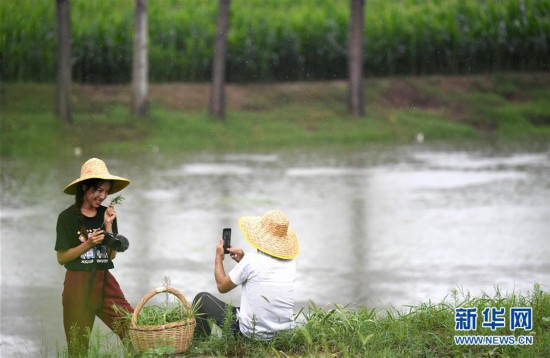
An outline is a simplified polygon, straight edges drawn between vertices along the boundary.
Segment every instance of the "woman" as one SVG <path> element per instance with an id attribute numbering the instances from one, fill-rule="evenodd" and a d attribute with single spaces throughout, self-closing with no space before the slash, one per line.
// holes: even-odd
<path id="1" fill-rule="evenodd" d="M 115 277 L 108 271 L 114 267 L 111 260 L 115 258 L 117 252 L 104 243 L 105 235 L 110 233 L 116 235 L 118 230 L 115 209 L 112 204 L 107 207 L 101 205 L 109 194 L 118 192 L 130 184 L 130 180 L 110 174 L 104 162 L 94 157 L 82 165 L 80 177 L 69 184 L 64 190 L 66 194 L 75 195 L 75 203 L 60 213 L 57 223 L 57 236 L 55 248 L 59 264 L 63 265 L 67 268 L 62 299 L 64 327 L 70 355 L 85 355 L 88 347 L 89 337 L 96 315 L 110 328 L 123 338 L 126 333 L 122 323 L 123 310 L 133 314 L 133 309 L 125 298 Z M 122 310 L 113 309 L 114 304 Z"/>

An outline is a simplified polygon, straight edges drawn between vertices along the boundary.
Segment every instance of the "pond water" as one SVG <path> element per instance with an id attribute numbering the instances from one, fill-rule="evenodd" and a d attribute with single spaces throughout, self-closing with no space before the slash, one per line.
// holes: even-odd
<path id="1" fill-rule="evenodd" d="M 213 276 L 214 251 L 223 227 L 233 227 L 233 246 L 253 250 L 238 229 L 237 220 L 240 215 L 259 215 L 275 207 L 287 214 L 299 237 L 302 252 L 297 259 L 298 274 L 297 295 L 298 306 L 305 306 L 311 301 L 320 306 L 339 304 L 364 305 L 374 308 L 405 306 L 448 298 L 453 288 L 472 293 L 528 293 L 536 282 L 545 290 L 550 289 L 550 144 L 527 146 L 478 145 L 472 146 L 420 145 L 370 148 L 360 151 L 325 150 L 292 152 L 201 154 L 174 156 L 154 154 L 144 157 L 103 157 L 112 173 L 132 179 L 132 184 L 121 193 L 127 199 L 118 207 L 119 229 L 131 242 L 129 250 L 116 256 L 114 273 L 131 304 L 135 306 L 148 291 L 161 285 L 165 277 L 190 300 L 200 291 L 216 292 Z M 62 194 L 62 188 L 78 176 L 82 162 L 88 158 L 34 162 L 1 158 L 1 356 L 55 356 L 56 348 L 65 344 L 62 323 L 61 297 L 64 269 L 57 264 L 54 248 L 56 219 L 59 212 L 72 204 L 72 197 Z M 238 303 L 240 288 L 219 298 Z M 226 270 L 234 266 L 232 260 L 226 260 Z"/>

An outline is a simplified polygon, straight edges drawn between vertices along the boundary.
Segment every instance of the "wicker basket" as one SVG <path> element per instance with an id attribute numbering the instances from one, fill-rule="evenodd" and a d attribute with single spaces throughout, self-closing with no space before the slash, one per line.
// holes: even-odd
<path id="1" fill-rule="evenodd" d="M 190 347 L 193 337 L 196 322 L 194 316 L 184 321 L 175 322 L 164 325 L 144 325 L 138 326 L 137 321 L 139 313 L 147 301 L 159 293 L 166 292 L 173 294 L 181 301 L 184 307 L 190 312 L 191 308 L 184 296 L 176 289 L 168 287 L 160 287 L 152 290 L 142 298 L 135 310 L 132 317 L 129 329 L 129 333 L 132 344 L 137 353 L 141 353 L 151 348 L 171 346 L 176 348 L 174 353 L 182 353 L 187 351 Z"/>

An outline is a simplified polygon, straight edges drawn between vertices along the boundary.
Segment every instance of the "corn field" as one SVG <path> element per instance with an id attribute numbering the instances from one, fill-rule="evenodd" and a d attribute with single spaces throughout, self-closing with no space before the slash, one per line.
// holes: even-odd
<path id="1" fill-rule="evenodd" d="M 496 71 L 550 71 L 550 0 L 367 0 L 365 4 L 364 71 L 369 76 L 474 73 Z M 347 77 L 347 43 L 350 0 L 232 0 L 228 41 L 227 80 L 233 82 L 343 79 Z M 148 1 L 149 51 L 149 79 L 154 82 L 181 81 L 191 82 L 208 81 L 210 77 L 218 1 L 190 0 Z M 78 82 L 99 83 L 125 83 L 131 80 L 134 9 L 134 0 L 93 1 L 71 0 L 73 79 Z M 5 81 L 50 82 L 55 81 L 56 61 L 56 29 L 55 0 L 1 0 L 0 5 L 0 80 Z"/>

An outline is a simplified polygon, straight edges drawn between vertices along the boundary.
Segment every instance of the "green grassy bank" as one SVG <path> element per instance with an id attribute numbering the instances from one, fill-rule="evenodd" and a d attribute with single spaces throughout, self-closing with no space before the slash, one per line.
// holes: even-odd
<path id="1" fill-rule="evenodd" d="M 79 147 L 85 153 L 105 154 L 115 151 L 140 154 L 154 152 L 240 151 L 307 148 L 338 146 L 363 148 L 375 143 L 412 143 L 421 132 L 426 142 L 477 140 L 533 141 L 550 139 L 550 73 L 524 74 L 471 75 L 467 77 L 443 76 L 381 78 L 370 78 L 365 81 L 366 117 L 359 119 L 351 117 L 346 110 L 346 83 L 340 81 L 322 82 L 227 85 L 227 117 L 224 122 L 210 117 L 206 111 L 209 93 L 209 84 L 151 84 L 150 89 L 150 117 L 145 119 L 133 118 L 130 113 L 131 92 L 128 85 L 98 86 L 75 84 L 73 90 L 74 125 L 66 128 L 54 114 L 55 84 L 0 84 L 1 155 L 5 157 L 57 156 L 72 155 L 74 148 Z"/>
<path id="2" fill-rule="evenodd" d="M 194 337 L 188 356 L 271 357 L 453 357 L 550 357 L 550 295 L 536 284 L 534 290 L 526 295 L 503 295 L 498 291 L 493 295 L 483 294 L 473 297 L 456 289 L 447 299 L 440 303 L 427 303 L 414 306 L 404 311 L 335 306 L 322 308 L 312 304 L 300 312 L 297 317 L 300 323 L 295 330 L 283 333 L 268 341 L 260 341 L 228 335 L 229 327 L 225 327 L 223 336 Z M 135 357 L 128 340 L 124 345 L 118 341 L 114 342 L 102 334 L 96 334 L 89 352 L 89 357 Z M 532 338 L 532 344 L 524 345 L 456 345 L 454 336 L 475 336 L 514 336 L 517 340 L 521 336 Z M 512 331 L 509 327 L 510 311 L 512 307 L 532 308 L 532 330 L 526 330 L 522 328 Z M 478 314 L 476 330 L 456 331 L 456 308 L 475 308 Z M 505 327 L 492 330 L 483 326 L 484 319 L 482 313 L 484 308 L 505 309 Z M 169 347 L 158 347 L 141 355 L 152 357 L 172 352 Z"/>

